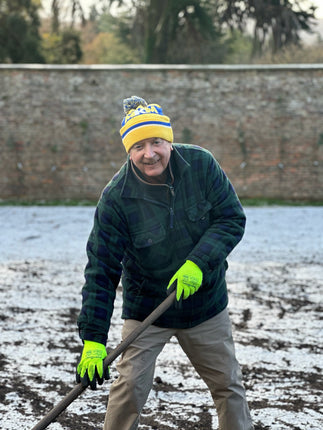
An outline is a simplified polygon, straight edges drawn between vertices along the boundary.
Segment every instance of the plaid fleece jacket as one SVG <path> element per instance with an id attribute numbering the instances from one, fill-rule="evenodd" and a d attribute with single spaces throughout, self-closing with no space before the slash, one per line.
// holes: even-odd
<path id="1" fill-rule="evenodd" d="M 133 170 L 129 159 L 104 189 L 96 209 L 94 223 L 87 245 L 88 264 L 85 269 L 85 284 L 82 291 L 83 303 L 78 322 L 81 338 L 106 343 L 117 288 L 122 275 L 123 301 L 123 318 L 143 320 L 167 297 L 166 289 L 170 279 L 187 259 L 197 264 L 203 272 L 203 283 L 199 290 L 183 302 L 180 310 L 172 306 L 154 323 L 160 327 L 189 328 L 201 323 L 222 311 L 228 302 L 225 274 L 227 267 L 226 257 L 243 237 L 245 222 L 245 216 L 237 195 L 225 174 L 210 152 L 197 146 L 174 144 L 170 160 L 173 181 L 164 185 L 152 185 L 140 180 Z"/>

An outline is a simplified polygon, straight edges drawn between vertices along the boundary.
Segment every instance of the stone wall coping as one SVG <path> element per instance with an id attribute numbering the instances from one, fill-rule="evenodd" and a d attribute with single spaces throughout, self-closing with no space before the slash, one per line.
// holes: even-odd
<path id="1" fill-rule="evenodd" d="M 0 70 L 28 70 L 51 71 L 68 71 L 72 70 L 77 71 L 82 71 L 86 70 L 95 71 L 138 71 L 170 71 L 174 70 L 187 71 L 213 71 L 224 72 L 267 71 L 284 71 L 291 70 L 295 71 L 310 70 L 323 70 L 323 63 L 317 63 L 313 64 L 272 64 L 250 65 L 246 64 L 236 65 L 223 65 L 211 64 L 207 65 L 163 64 L 104 64 L 82 65 L 77 65 L 71 64 L 67 65 L 53 64 L 0 64 Z"/>

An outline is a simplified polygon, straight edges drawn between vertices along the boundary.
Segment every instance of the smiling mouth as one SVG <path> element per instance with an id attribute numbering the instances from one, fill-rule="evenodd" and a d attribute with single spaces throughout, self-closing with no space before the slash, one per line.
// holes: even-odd
<path id="1" fill-rule="evenodd" d="M 150 162 L 145 162 L 142 164 L 146 165 L 151 166 L 156 164 L 161 160 L 160 159 Z"/>

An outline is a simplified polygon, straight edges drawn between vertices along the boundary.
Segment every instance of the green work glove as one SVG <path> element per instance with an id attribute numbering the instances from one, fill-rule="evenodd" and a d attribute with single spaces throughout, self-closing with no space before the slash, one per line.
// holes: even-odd
<path id="1" fill-rule="evenodd" d="M 99 385 L 102 385 L 104 379 L 109 379 L 109 369 L 108 367 L 104 373 L 103 365 L 103 361 L 107 354 L 106 349 L 104 345 L 100 343 L 86 340 L 84 340 L 84 345 L 82 353 L 81 358 L 77 366 L 76 382 L 81 382 L 84 387 L 90 386 L 92 390 L 96 390 L 96 382 L 97 380 Z"/>
<path id="2" fill-rule="evenodd" d="M 175 274 L 170 281 L 168 285 L 167 290 L 168 294 L 176 288 L 176 298 L 179 302 L 181 298 L 186 299 L 191 295 L 193 295 L 200 287 L 202 283 L 203 278 L 203 274 L 201 270 L 193 261 L 187 260 L 180 268 Z"/>

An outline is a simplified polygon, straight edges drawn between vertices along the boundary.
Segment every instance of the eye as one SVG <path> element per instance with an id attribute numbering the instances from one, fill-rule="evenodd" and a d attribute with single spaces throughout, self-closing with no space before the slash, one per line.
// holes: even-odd
<path id="1" fill-rule="evenodd" d="M 155 145 L 157 145 L 161 143 L 161 139 L 155 139 L 154 142 Z"/>

